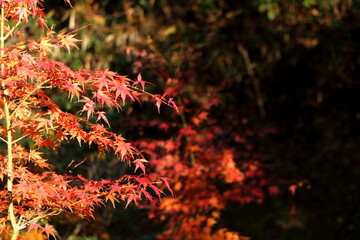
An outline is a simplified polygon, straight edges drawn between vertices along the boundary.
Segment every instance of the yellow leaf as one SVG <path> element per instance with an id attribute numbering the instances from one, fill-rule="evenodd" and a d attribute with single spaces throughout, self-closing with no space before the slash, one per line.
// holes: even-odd
<path id="1" fill-rule="evenodd" d="M 177 26 L 176 25 L 172 25 L 160 31 L 159 34 L 161 38 L 165 38 L 169 35 L 176 33 L 177 29 Z"/>

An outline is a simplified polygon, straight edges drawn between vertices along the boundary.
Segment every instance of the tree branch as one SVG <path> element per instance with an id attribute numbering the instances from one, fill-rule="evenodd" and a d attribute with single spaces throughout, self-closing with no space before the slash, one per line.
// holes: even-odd
<path id="1" fill-rule="evenodd" d="M 260 116 L 264 118 L 266 116 L 266 112 L 264 106 L 264 101 L 261 92 L 260 87 L 260 83 L 258 79 L 258 77 L 257 79 L 253 70 L 253 64 L 251 61 L 247 50 L 240 44 L 239 46 L 238 44 L 238 49 L 242 55 L 243 56 L 247 72 L 251 81 L 253 85 L 256 97 L 258 108 L 259 108 Z"/>

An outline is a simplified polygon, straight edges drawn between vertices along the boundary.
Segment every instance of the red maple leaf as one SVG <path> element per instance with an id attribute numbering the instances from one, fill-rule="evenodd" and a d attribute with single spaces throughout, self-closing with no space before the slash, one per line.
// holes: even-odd
<path id="1" fill-rule="evenodd" d="M 55 238 L 56 238 L 56 234 L 55 236 L 56 231 L 52 225 L 46 224 L 45 227 L 42 228 L 42 231 L 46 234 L 49 239 L 50 235 Z"/>
<path id="2" fill-rule="evenodd" d="M 127 208 L 130 203 L 133 202 L 136 204 L 134 205 L 138 205 L 138 200 L 140 199 L 139 196 L 135 195 L 131 195 L 127 198 L 127 202 L 125 208 Z"/>
<path id="3" fill-rule="evenodd" d="M 104 111 L 99 111 L 95 113 L 99 116 L 98 117 L 96 121 L 97 122 L 101 119 L 105 121 L 108 125 L 110 128 L 110 124 L 106 116 Z"/>
<path id="4" fill-rule="evenodd" d="M 134 171 L 135 173 L 138 168 L 140 168 L 144 174 L 145 172 L 145 167 L 144 163 L 148 163 L 149 162 L 145 159 L 137 159 L 132 162 L 135 164 L 135 169 Z"/>

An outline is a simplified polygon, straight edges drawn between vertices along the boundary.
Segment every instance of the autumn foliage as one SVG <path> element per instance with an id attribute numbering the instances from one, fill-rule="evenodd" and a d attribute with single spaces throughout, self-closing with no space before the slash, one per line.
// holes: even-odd
<path id="1" fill-rule="evenodd" d="M 145 201 L 158 207 L 148 209 L 149 220 L 163 227 L 157 239 L 248 239 L 238 232 L 232 231 L 221 225 L 222 212 L 230 204 L 261 203 L 268 193 L 275 195 L 280 191 L 268 178 L 252 140 L 268 134 L 272 129 L 254 131 L 245 118 L 239 119 L 235 109 L 227 109 L 222 98 L 227 85 L 235 83 L 236 78 L 227 78 L 214 86 L 197 80 L 201 53 L 194 48 L 180 43 L 174 44 L 176 51 L 168 58 L 161 54 L 162 33 L 152 42 L 140 37 L 126 46 L 122 46 L 127 57 L 134 61 L 133 71 L 138 72 L 150 68 L 163 84 L 165 93 L 161 95 L 151 95 L 145 91 L 146 83 L 140 74 L 133 80 L 109 70 L 72 69 L 52 57 L 62 49 L 69 55 L 71 48 L 77 48 L 76 30 L 66 33 L 57 33 L 47 25 L 41 5 L 43 1 L 29 0 L 2 0 L 1 5 L 1 87 L 0 116 L 1 120 L 0 139 L 4 150 L 0 152 L 1 162 L 0 228 L 4 238 L 17 239 L 34 230 L 38 234 L 56 237 L 56 230 L 50 223 L 51 217 L 63 213 L 73 214 L 83 218 L 92 219 L 95 208 L 109 202 L 114 206 L 118 201 L 124 201 L 125 208 L 132 202 L 138 205 Z M 48 157 L 64 146 L 64 142 L 96 149 L 99 155 L 110 154 L 132 166 L 137 175 L 121 175 L 116 179 L 91 180 L 71 170 L 66 174 L 59 172 Z M 134 114 L 128 113 L 127 129 L 135 131 L 132 145 L 121 135 L 110 130 L 111 120 L 107 118 L 109 112 L 119 111 L 130 102 L 138 102 L 149 99 L 159 112 L 163 103 L 174 109 L 167 120 L 150 120 L 149 116 L 139 117 L 133 108 Z M 33 20 L 43 34 L 38 38 L 32 40 L 22 26 Z M 52 98 L 57 95 L 65 95 L 78 111 L 66 111 Z M 86 8 L 95 15 L 96 5 L 91 1 L 85 1 L 85 6 L 75 7 L 76 11 Z M 83 163 L 85 159 L 74 159 L 67 168 L 75 168 Z M 143 135 L 149 128 L 160 136 L 152 138 Z M 139 17 L 130 15 L 136 11 L 124 10 L 129 22 Z M 106 31 L 93 25 L 91 29 L 96 32 Z M 175 29 L 171 28 L 164 33 L 166 38 Z M 152 163 L 151 168 L 146 168 L 149 158 Z M 166 192 L 160 203 L 156 201 Z M 182 106 L 179 110 L 175 102 Z M 70 0 L 64 1 L 71 6 Z"/>
<path id="2" fill-rule="evenodd" d="M 358 101 L 359 79 L 359 3 L 347 0 L 336 1 L 306 0 L 301 1 L 269 0 L 226 1 L 220 0 L 194 1 L 145 1 L 125 0 L 117 1 L 83 0 L 74 2 L 73 8 L 62 9 L 63 2 L 54 0 L 46 4 L 49 20 L 60 24 L 59 28 L 66 32 L 82 28 L 76 35 L 84 41 L 78 43 L 79 49 L 68 54 L 56 52 L 58 58 L 75 68 L 85 66 L 89 69 L 108 68 L 136 76 L 140 71 L 144 79 L 156 83 L 156 87 L 146 86 L 149 92 L 164 92 L 182 107 L 183 118 L 163 111 L 160 120 L 156 111 L 147 111 L 147 102 L 141 108 L 136 104 L 125 106 L 121 128 L 126 129 L 126 135 L 154 164 L 145 170 L 150 175 L 171 177 L 175 197 L 164 197 L 157 210 L 151 210 L 149 224 L 138 224 L 145 211 L 139 209 L 134 212 L 116 212 L 106 208 L 98 212 L 101 217 L 96 224 L 104 224 L 102 230 L 114 239 L 171 238 L 206 239 L 237 238 L 244 235 L 259 239 L 356 239 L 359 222 L 354 216 L 359 198 L 356 190 L 359 176 L 357 154 L 359 109 L 353 103 Z M 63 237 L 70 234 L 82 221 L 75 226 L 52 221 Z M 88 169 L 88 173 L 99 175 L 114 174 L 115 169 Z M 72 236 L 101 236 L 84 227 Z M 113 128 L 117 124 L 107 114 L 109 122 Z M 303 179 L 307 179 L 310 188 L 303 186 Z M 266 135 L 274 130 L 269 125 L 276 128 L 275 135 Z M 268 199 L 267 194 L 279 196 Z M 56 165 L 64 165 L 63 161 L 58 161 Z M 93 162 L 86 161 L 92 168 Z"/>
<path id="3" fill-rule="evenodd" d="M 165 226 L 166 230 L 159 235 L 157 239 L 249 239 L 236 232 L 231 231 L 220 225 L 222 212 L 229 203 L 245 204 L 252 202 L 257 202 L 261 203 L 268 194 L 277 194 L 280 190 L 269 181 L 263 166 L 258 159 L 262 156 L 254 150 L 252 139 L 270 132 L 249 131 L 248 120 L 242 118 L 242 124 L 235 123 L 228 123 L 225 128 L 218 127 L 224 124 L 212 117 L 213 111 L 220 102 L 216 97 L 200 105 L 195 111 L 187 107 L 188 104 L 183 104 L 183 109 L 190 117 L 187 121 L 183 115 L 183 121 L 178 124 L 157 123 L 145 122 L 143 127 L 150 126 L 159 126 L 158 131 L 163 133 L 163 139 L 141 139 L 135 142 L 142 150 L 147 149 L 146 153 L 152 156 L 153 169 L 152 173 L 154 177 L 164 175 L 172 179 L 172 187 L 175 192 L 175 196 L 163 198 L 158 208 L 150 210 L 149 218 L 154 221 Z M 167 90 L 176 89 L 183 89 L 178 81 L 175 88 L 168 86 Z M 189 98 L 184 96 L 185 102 L 190 103 Z M 210 96 L 216 92 L 207 90 Z M 191 99 L 192 104 L 196 99 Z"/>
<path id="4" fill-rule="evenodd" d="M 200 75 L 201 70 L 203 54 L 197 47 L 195 43 L 188 45 L 182 42 L 174 43 L 171 50 L 164 49 L 162 35 L 153 37 L 152 42 L 140 37 L 125 49 L 133 62 L 134 72 L 150 69 L 162 84 L 165 93 L 168 97 L 177 99 L 181 104 L 181 109 L 184 114 L 175 122 L 165 122 L 161 119 L 137 121 L 132 117 L 130 121 L 134 130 L 150 131 L 156 132 L 157 138 L 149 138 L 145 135 L 140 135 L 134 143 L 151 157 L 152 166 L 151 173 L 154 177 L 161 176 L 170 177 L 175 196 L 164 197 L 157 208 L 150 211 L 149 218 L 163 227 L 164 231 L 156 237 L 161 240 L 170 239 L 250 239 L 239 232 L 232 231 L 223 225 L 223 211 L 232 204 L 237 205 L 242 205 L 253 202 L 262 203 L 266 196 L 279 194 L 280 190 L 266 173 L 267 166 L 261 162 L 263 154 L 259 152 L 255 145 L 254 141 L 272 134 L 275 130 L 271 127 L 255 130 L 247 118 L 241 117 L 236 106 L 226 106 L 226 91 L 229 85 L 235 84 L 236 78 L 217 79 L 216 84 L 209 83 L 211 76 L 205 77 Z M 129 18 L 139 25 L 145 20 L 128 10 Z M 171 41 L 170 33 L 166 42 Z M 164 56 L 163 51 L 170 56 Z M 208 81 L 203 82 L 202 77 Z M 244 218 L 240 216 L 238 221 Z"/>
<path id="5" fill-rule="evenodd" d="M 241 205 L 252 202 L 261 203 L 268 194 L 276 195 L 280 190 L 268 179 L 265 171 L 266 167 L 261 162 L 261 155 L 252 141 L 270 133 L 274 129 L 265 129 L 261 131 L 255 131 L 247 119 L 239 116 L 238 109 L 227 109 L 225 99 L 227 86 L 235 83 L 236 78 L 228 78 L 216 81 L 214 85 L 202 82 L 201 78 L 202 52 L 198 50 L 196 45 L 189 46 L 184 43 L 174 43 L 170 46 L 162 46 L 165 37 L 170 37 L 174 29 L 171 25 L 168 30 L 155 25 L 159 33 L 151 41 L 140 33 L 133 34 L 138 38 L 132 38 L 132 25 L 146 26 L 147 19 L 131 6 L 124 3 L 124 12 L 127 21 L 122 25 L 114 25 L 111 29 L 94 23 L 81 33 L 88 41 L 82 43 L 82 49 L 93 48 L 90 36 L 101 35 L 108 41 L 99 52 L 86 59 L 85 64 L 110 64 L 106 61 L 114 58 L 114 49 L 121 49 L 121 53 L 133 61 L 133 73 L 144 72 L 149 68 L 163 88 L 164 94 L 152 96 L 156 106 L 160 111 L 160 105 L 164 102 L 176 109 L 175 101 L 179 102 L 181 113 L 180 117 L 175 111 L 168 113 L 160 119 L 150 113 L 139 116 L 136 107 L 126 112 L 126 128 L 131 134 L 134 144 L 152 164 L 147 170 L 152 179 L 162 179 L 165 183 L 160 189 L 168 194 L 153 208 L 149 209 L 149 221 L 158 225 L 157 239 L 248 239 L 239 232 L 232 231 L 222 224 L 222 212 L 231 204 Z M 76 29 L 75 21 L 79 23 L 95 20 L 101 23 L 111 20 L 112 15 L 106 15 L 99 10 L 99 4 L 95 1 L 89 0 L 82 3 L 77 3 L 67 16 L 76 16 L 76 21 L 69 19 L 69 29 Z M 88 118 L 94 115 L 94 120 L 101 121 L 107 125 L 111 122 L 103 118 L 106 112 L 93 107 L 97 105 L 114 105 L 103 92 L 91 96 L 81 93 L 78 102 L 84 104 L 81 112 Z M 145 83 L 140 74 L 135 82 L 129 81 L 126 89 L 131 93 L 119 92 L 119 100 L 136 100 L 138 92 L 130 92 L 136 87 L 142 92 Z M 144 171 L 144 157 L 138 157 L 134 162 L 138 168 Z M 102 89 L 116 89 L 112 82 L 107 85 L 100 83 Z M 123 35 L 128 36 L 129 42 L 125 41 L 117 45 Z M 138 201 L 137 195 L 126 200 Z M 171 50 L 162 55 L 166 47 Z M 129 32 L 117 30 L 130 28 Z M 156 187 L 154 193 L 161 193 Z M 105 75 L 114 73 L 104 72 Z"/>
<path id="6" fill-rule="evenodd" d="M 103 205 L 107 200 L 114 205 L 118 201 L 125 201 L 127 205 L 133 202 L 137 204 L 146 199 L 152 201 L 163 193 L 156 184 L 169 182 L 167 178 L 150 179 L 145 173 L 146 161 L 141 153 L 121 136 L 108 130 L 109 123 L 104 108 L 119 110 L 129 102 L 139 101 L 139 97 L 144 93 L 141 88 L 144 84 L 140 75 L 136 82 L 109 70 L 90 71 L 85 69 L 75 70 L 49 57 L 55 49 L 63 48 L 70 52 L 71 47 L 76 47 L 77 40 L 73 32 L 58 34 L 46 25 L 40 0 L 0 0 L 1 12 L 0 57 L 1 61 L 0 112 L 1 125 L 0 136 L 2 149 L 0 154 L 0 178 L 1 182 L 0 197 L 0 230 L 3 238 L 16 239 L 25 233 L 34 230 L 42 231 L 48 236 L 55 236 L 55 230 L 48 221 L 50 217 L 65 212 L 78 215 L 83 218 L 92 218 L 94 207 Z M 111 180 L 89 180 L 80 175 L 63 175 L 58 173 L 50 163 L 46 153 L 59 149 L 64 142 L 82 145 L 96 146 L 99 154 L 114 154 L 118 159 L 134 165 L 137 172 L 142 171 L 141 175 L 127 175 Z M 54 94 L 66 94 L 70 101 L 79 106 L 81 110 L 76 114 L 69 113 L 60 108 L 50 97 Z M 40 31 L 43 31 L 43 36 L 37 39 L 30 39 L 25 36 L 24 29 L 19 27 L 35 19 Z M 154 100 L 158 108 L 165 99 L 154 96 Z M 78 165 L 83 159 L 73 159 Z M 65 0 L 67 4 L 71 5 L 70 0 Z M 175 106 L 170 100 L 169 104 Z"/>

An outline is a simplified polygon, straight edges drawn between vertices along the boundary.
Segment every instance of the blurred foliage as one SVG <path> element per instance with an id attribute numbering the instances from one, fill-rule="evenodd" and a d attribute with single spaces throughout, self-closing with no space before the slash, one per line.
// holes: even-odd
<path id="1" fill-rule="evenodd" d="M 276 198 L 266 198 L 262 204 L 252 203 L 244 205 L 229 203 L 218 225 L 256 239 L 356 239 L 359 234 L 360 214 L 358 189 L 360 175 L 358 145 L 359 141 L 360 99 L 360 33 L 360 2 L 356 0 L 258 0 L 235 1 L 215 0 L 171 1 L 163 0 L 137 1 L 133 0 L 111 1 L 82 0 L 74 2 L 74 7 L 69 9 L 60 1 L 46 1 L 49 22 L 57 23 L 56 28 L 76 32 L 81 40 L 78 51 L 74 49 L 70 55 L 55 53 L 56 57 L 64 59 L 75 68 L 110 68 L 133 77 L 141 72 L 145 80 L 156 84 L 147 88 L 151 92 L 168 92 L 185 106 L 185 116 L 188 122 L 199 113 L 199 108 L 215 96 L 223 102 L 208 112 L 210 116 L 220 122 L 219 126 L 240 131 L 237 126 L 241 119 L 248 119 L 253 130 L 276 129 L 276 133 L 257 140 L 253 138 L 255 150 L 267 154 L 260 158 L 261 163 L 268 166 L 267 173 L 282 191 Z M 121 211 L 111 209 L 99 215 L 108 217 L 98 221 L 106 226 L 113 239 L 153 239 L 162 229 L 151 230 L 150 225 L 133 227 L 134 221 L 142 221 L 137 216 L 146 216 L 137 212 Z M 137 105 L 127 109 L 123 119 L 112 119 L 112 126 L 134 140 L 147 136 L 154 139 L 166 138 L 175 132 L 170 129 L 166 136 L 155 127 L 133 128 L 132 115 L 144 110 Z M 168 122 L 180 122 L 179 118 L 165 110 L 159 117 Z M 294 195 L 287 191 L 289 185 L 306 180 L 307 184 L 297 189 Z M 111 160 L 108 167 L 92 169 L 99 174 L 111 174 Z M 114 224 L 127 225 L 131 230 L 120 234 Z M 146 112 L 147 119 L 159 119 L 155 112 Z"/>

